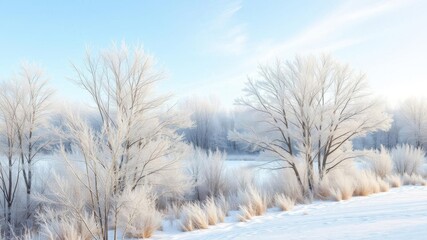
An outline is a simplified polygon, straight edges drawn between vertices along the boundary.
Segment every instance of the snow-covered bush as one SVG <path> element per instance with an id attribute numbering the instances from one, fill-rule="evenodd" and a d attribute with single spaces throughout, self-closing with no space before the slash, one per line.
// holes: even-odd
<path id="1" fill-rule="evenodd" d="M 393 162 L 389 153 L 388 150 L 381 146 L 381 150 L 377 151 L 368 152 L 367 155 L 369 161 L 368 162 L 371 169 L 377 176 L 383 179 L 385 179 L 389 174 L 390 176 L 393 172 Z"/>
<path id="2" fill-rule="evenodd" d="M 85 213 L 84 212 L 76 216 L 75 216 L 69 212 L 63 211 L 59 211 L 56 209 L 45 208 L 43 211 L 38 213 L 37 218 L 40 224 L 40 229 L 38 233 L 37 233 L 40 238 L 55 239 L 75 239 L 88 240 L 92 239 L 99 234 L 99 227 L 95 220 L 95 218 Z"/>
<path id="3" fill-rule="evenodd" d="M 162 214 L 155 208 L 156 204 L 156 197 L 148 187 L 142 187 L 134 190 L 127 189 L 119 198 L 117 202 L 117 220 L 118 224 L 117 225 L 122 231 L 125 236 L 132 238 L 150 238 L 154 232 L 161 227 L 162 219 Z"/>
<path id="4" fill-rule="evenodd" d="M 425 152 L 420 148 L 416 148 L 410 145 L 406 144 L 405 145 L 401 145 L 392 150 L 392 159 L 394 164 L 394 168 L 395 172 L 401 175 L 407 174 L 410 175 L 417 174 L 421 173 L 424 161 Z"/>
<path id="5" fill-rule="evenodd" d="M 378 182 L 378 180 L 374 172 L 365 169 L 357 172 L 355 176 L 355 185 L 354 196 L 367 196 L 371 194 L 380 192 L 380 186 Z"/>
<path id="6" fill-rule="evenodd" d="M 227 187 L 226 170 L 224 165 L 224 161 L 226 157 L 226 154 L 218 150 L 214 151 L 206 151 L 202 149 L 198 148 L 192 151 L 189 163 L 188 171 L 192 178 L 195 186 L 195 199 L 202 201 L 210 197 L 216 197 L 214 196 L 224 195 L 225 191 L 227 191 Z"/>
<path id="7" fill-rule="evenodd" d="M 306 202 L 306 198 L 303 193 L 303 190 L 299 186 L 298 181 L 293 171 L 288 169 L 281 169 L 279 170 L 275 170 L 268 174 L 265 178 L 263 189 L 266 196 L 275 196 L 275 194 L 283 194 L 299 203 L 303 203 Z M 305 171 L 302 166 L 299 168 L 301 173 Z"/>
<path id="8" fill-rule="evenodd" d="M 226 172 L 226 180 L 228 184 L 227 189 L 224 195 L 225 202 L 227 202 L 227 206 L 229 210 L 238 210 L 241 203 L 241 192 L 248 186 L 257 186 L 254 170 L 247 167 L 236 167 Z"/>

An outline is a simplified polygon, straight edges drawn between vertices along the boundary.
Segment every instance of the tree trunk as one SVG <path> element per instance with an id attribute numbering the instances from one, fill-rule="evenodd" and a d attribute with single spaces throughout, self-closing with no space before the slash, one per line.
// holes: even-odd
<path id="1" fill-rule="evenodd" d="M 314 174 L 313 165 L 311 162 L 307 167 L 307 171 L 308 189 L 309 187 L 308 191 L 307 196 L 311 202 L 313 198 L 314 188 Z"/>
<path id="2" fill-rule="evenodd" d="M 6 217 L 7 219 L 6 218 L 7 225 L 6 230 L 7 228 L 6 233 L 6 239 L 11 239 L 12 227 L 12 218 L 11 214 L 13 213 L 11 213 L 12 203 L 10 202 L 8 202 L 7 207 Z"/>
<path id="3" fill-rule="evenodd" d="M 295 167 L 297 166 L 292 166 L 292 168 L 294 172 L 297 179 L 299 185 L 302 192 L 303 197 L 305 197 L 307 193 L 305 187 L 303 183 L 300 175 L 297 168 Z"/>

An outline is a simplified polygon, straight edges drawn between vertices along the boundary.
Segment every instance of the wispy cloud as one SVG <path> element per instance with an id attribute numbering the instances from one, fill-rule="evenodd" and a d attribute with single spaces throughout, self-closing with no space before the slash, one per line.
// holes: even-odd
<path id="1" fill-rule="evenodd" d="M 234 1 L 236 2 L 232 2 L 222 10 L 220 14 L 214 20 L 213 24 L 217 26 L 222 26 L 227 25 L 230 20 L 234 17 L 237 12 L 241 10 L 242 6 L 242 1 Z"/>
<path id="2" fill-rule="evenodd" d="M 245 25 L 242 23 L 238 23 L 235 19 L 236 14 L 242 9 L 242 1 L 237 1 L 228 4 L 220 13 L 217 17 L 214 18 L 209 27 L 209 33 L 208 47 L 209 51 L 217 54 L 226 55 L 236 55 L 241 53 L 245 48 L 247 41 L 247 34 L 245 30 Z"/>
<path id="3" fill-rule="evenodd" d="M 308 49 L 312 52 L 323 50 L 335 51 L 344 48 L 350 47 L 356 44 L 359 44 L 370 38 L 366 36 L 352 36 L 352 38 L 339 39 L 333 38 L 341 32 L 348 30 L 373 18 L 388 13 L 412 1 L 410 0 L 394 0 L 388 1 L 384 0 L 373 4 L 366 3 L 361 6 L 358 0 L 342 5 L 335 10 L 329 13 L 327 17 L 320 19 L 306 28 L 295 36 L 282 42 L 270 45 L 267 49 L 262 47 L 262 51 L 254 57 L 259 61 L 264 61 L 278 56 L 286 52 L 304 52 Z"/>
<path id="4" fill-rule="evenodd" d="M 322 52 L 329 52 L 333 53 L 341 50 L 348 49 L 362 43 L 368 42 L 377 37 L 376 33 L 370 35 L 365 31 L 355 31 L 355 29 L 367 27 L 372 23 L 374 19 L 386 16 L 416 0 L 395 0 L 387 1 L 383 0 L 374 2 L 370 1 L 354 1 L 343 4 L 332 10 L 323 17 L 315 20 L 296 34 L 286 39 L 279 40 L 275 39 L 259 39 L 258 43 L 251 41 L 251 51 L 245 51 L 242 55 L 242 59 L 241 64 L 237 65 L 232 68 L 215 75 L 209 84 L 204 84 L 203 91 L 222 92 L 230 99 L 233 98 L 232 94 L 225 94 L 231 88 L 238 89 L 242 88 L 247 76 L 255 76 L 258 64 L 264 64 L 273 60 L 277 57 L 291 57 L 295 54 L 317 53 Z M 244 49 L 247 39 L 244 29 L 238 29 L 233 31 L 233 27 L 239 26 L 231 24 L 241 8 L 241 5 L 237 5 L 226 10 L 216 20 L 217 26 L 221 26 L 221 29 L 230 33 L 230 35 L 225 34 L 221 40 L 216 43 L 216 50 L 229 53 L 235 53 Z"/>

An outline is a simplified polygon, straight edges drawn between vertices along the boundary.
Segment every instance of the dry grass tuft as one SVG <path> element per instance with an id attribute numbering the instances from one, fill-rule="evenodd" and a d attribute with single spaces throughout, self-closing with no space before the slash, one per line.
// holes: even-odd
<path id="1" fill-rule="evenodd" d="M 288 211 L 292 210 L 295 205 L 295 199 L 293 199 L 284 195 L 285 194 L 276 194 L 274 198 L 275 205 L 283 211 Z"/>
<path id="2" fill-rule="evenodd" d="M 249 220 L 253 217 L 253 212 L 254 212 L 251 206 L 239 206 L 240 215 L 239 213 L 238 217 L 239 221 L 244 222 L 248 221 Z"/>
<path id="3" fill-rule="evenodd" d="M 240 220 L 244 219 L 248 220 L 249 219 L 253 216 L 258 216 L 262 215 L 266 212 L 267 208 L 267 203 L 266 199 L 262 195 L 254 186 L 250 185 L 249 185 L 245 191 L 240 191 L 238 194 L 238 199 L 240 203 L 239 208 L 239 209 L 241 213 L 239 217 Z"/>
<path id="4" fill-rule="evenodd" d="M 375 175 L 372 171 L 366 170 L 360 170 L 356 176 L 355 184 L 355 188 L 354 195 L 357 196 L 366 196 L 371 195 L 371 194 L 380 192 L 380 187 Z"/>
<path id="5" fill-rule="evenodd" d="M 86 214 L 83 215 L 83 221 L 79 221 L 71 216 L 56 210 L 52 209 L 46 209 L 43 213 L 38 215 L 38 219 L 41 223 L 39 233 L 40 236 L 44 236 L 49 239 L 74 239 L 89 240 L 97 237 L 99 233 L 99 229 L 94 217 Z"/>
<path id="6" fill-rule="evenodd" d="M 387 182 L 381 179 L 376 179 L 378 180 L 378 184 L 379 186 L 380 192 L 385 192 L 389 191 L 390 187 L 390 184 Z"/>
<path id="7" fill-rule="evenodd" d="M 393 168 L 393 162 L 391 156 L 387 150 L 382 145 L 380 151 L 370 152 L 367 153 L 367 157 L 368 157 L 371 170 L 379 177 L 382 179 L 391 174 L 392 174 Z"/>
<path id="8" fill-rule="evenodd" d="M 225 218 L 225 214 L 226 215 L 221 205 L 214 200 L 213 198 L 208 198 L 203 206 L 203 207 L 206 213 L 208 220 L 209 225 L 215 225 L 220 222 L 223 222 Z"/>
<path id="9" fill-rule="evenodd" d="M 189 203 L 183 206 L 180 217 L 181 221 L 181 229 L 184 231 L 192 231 L 198 229 L 206 229 L 210 225 L 215 225 L 219 223 L 224 221 L 226 214 L 226 205 L 224 197 L 217 198 L 219 199 L 208 198 L 204 204 L 196 203 Z"/>
<path id="10" fill-rule="evenodd" d="M 134 190 L 126 189 L 122 196 L 118 200 L 118 204 L 120 207 L 120 211 L 118 212 L 117 219 L 119 229 L 122 230 L 126 237 L 131 238 L 149 238 L 157 230 L 161 228 L 162 224 L 163 216 L 156 208 L 156 196 L 152 193 L 150 188 L 146 188 L 142 187 Z"/>
<path id="11" fill-rule="evenodd" d="M 183 206 L 181 214 L 181 229 L 184 231 L 192 231 L 198 229 L 207 229 L 209 225 L 209 221 L 204 209 L 197 203 L 190 203 L 188 204 Z"/>
<path id="12" fill-rule="evenodd" d="M 316 192 L 316 196 L 321 199 L 338 201 L 350 199 L 353 195 L 355 188 L 353 178 L 350 176 L 346 176 L 342 170 L 338 170 L 332 173 L 327 176 L 317 185 Z"/>
<path id="13" fill-rule="evenodd" d="M 414 185 L 427 186 L 427 182 L 421 175 L 417 174 L 410 175 L 405 173 L 402 177 L 403 184 L 406 185 Z"/>
<path id="14" fill-rule="evenodd" d="M 394 188 L 400 187 L 402 185 L 402 181 L 401 177 L 395 174 L 394 175 L 390 175 L 386 177 L 385 181 L 388 182 L 391 187 Z"/>

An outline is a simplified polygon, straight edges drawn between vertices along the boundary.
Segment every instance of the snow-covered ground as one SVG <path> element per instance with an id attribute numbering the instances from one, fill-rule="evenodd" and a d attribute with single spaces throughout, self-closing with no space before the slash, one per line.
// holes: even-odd
<path id="1" fill-rule="evenodd" d="M 266 215 L 255 218 L 248 222 L 238 222 L 236 218 L 237 212 L 232 212 L 225 222 L 205 230 L 200 230 L 192 232 L 180 232 L 165 222 L 164 232 L 160 231 L 156 232 L 152 239 L 202 239 L 206 240 L 215 239 L 409 239 L 427 239 L 427 187 L 413 186 L 400 187 L 385 193 L 376 194 L 366 197 L 355 197 L 347 201 L 337 202 L 317 201 L 308 205 L 297 205 L 291 212 L 280 212 L 276 209 L 270 209 Z"/>

